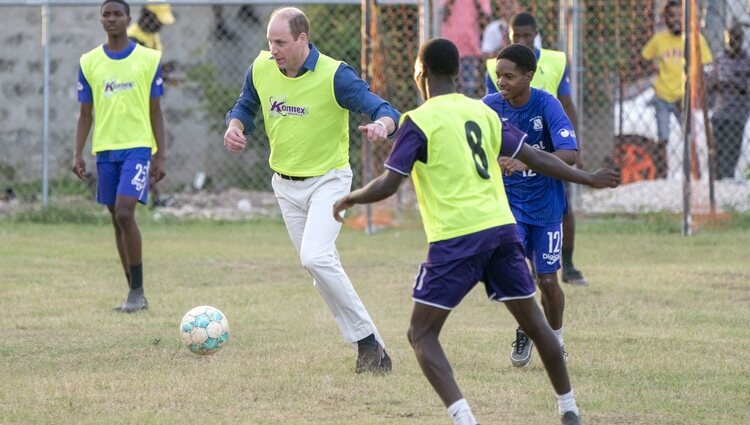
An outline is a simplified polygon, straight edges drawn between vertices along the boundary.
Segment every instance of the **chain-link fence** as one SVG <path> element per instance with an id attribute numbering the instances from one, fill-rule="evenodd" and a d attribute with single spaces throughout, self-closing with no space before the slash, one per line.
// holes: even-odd
<path id="1" fill-rule="evenodd" d="M 658 85 L 659 61 L 676 63 L 664 77 L 680 89 L 684 88 L 682 68 L 683 42 L 677 37 L 678 45 L 661 46 L 664 40 L 659 41 L 652 61 L 643 57 L 642 50 L 653 36 L 666 29 L 664 11 L 668 0 L 566 0 L 542 2 L 526 0 L 440 0 L 436 18 L 441 25 L 440 34 L 455 41 L 463 58 L 459 86 L 469 96 L 485 92 L 484 67 L 475 65 L 493 56 L 510 41 L 508 29 L 512 15 L 522 11 L 530 12 L 536 19 L 540 36 L 535 42 L 536 47 L 566 51 L 579 124 L 578 135 L 585 154 L 584 166 L 588 169 L 610 166 L 622 170 L 622 187 L 611 191 L 590 191 L 582 188 L 578 201 L 582 210 L 590 212 L 622 211 L 633 212 L 668 210 L 678 212 L 683 210 L 684 136 L 682 129 L 684 118 L 679 113 L 682 101 L 682 93 L 663 101 L 655 100 L 654 84 Z M 744 36 L 744 48 L 747 53 L 750 20 L 746 0 L 696 1 L 699 28 L 713 56 L 713 64 L 705 67 L 707 94 L 705 103 L 698 85 L 693 96 L 693 112 L 690 138 L 692 187 L 691 203 L 695 212 L 708 211 L 714 198 L 718 210 L 745 210 L 749 209 L 748 160 L 750 156 L 748 118 L 750 77 L 746 53 L 734 55 L 727 50 L 724 41 L 725 30 L 732 29 L 735 40 Z M 666 117 L 661 136 L 657 132 L 657 114 Z M 682 22 L 682 4 L 669 9 Z"/>
<path id="2" fill-rule="evenodd" d="M 507 43 L 507 23 L 513 13 L 526 9 L 538 19 L 541 47 L 567 51 L 586 169 L 617 165 L 622 171 L 624 186 L 612 191 L 589 191 L 582 188 L 576 198 L 580 212 L 682 210 L 683 143 L 682 120 L 669 115 L 667 141 L 660 143 L 657 131 L 653 84 L 659 68 L 641 56 L 641 49 L 663 26 L 662 10 L 667 0 L 559 0 L 543 2 L 524 0 L 479 0 L 389 1 L 371 2 L 370 22 L 363 22 L 363 5 L 357 2 L 331 0 L 325 3 L 304 2 L 301 6 L 311 20 L 311 39 L 322 52 L 347 62 L 360 74 L 364 65 L 372 89 L 403 112 L 420 103 L 412 81 L 413 63 L 421 37 L 442 35 L 453 38 L 462 50 L 461 90 L 477 97 L 485 94 L 485 59 L 498 51 L 482 49 L 482 34 L 493 27 L 500 43 Z M 224 151 L 221 141 L 227 112 L 237 99 L 248 65 L 266 45 L 265 28 L 269 15 L 281 2 L 172 1 L 175 24 L 162 27 L 163 60 L 170 68 L 163 100 L 169 157 L 167 178 L 159 185 L 163 194 L 194 190 L 223 191 L 232 188 L 270 192 L 267 139 L 262 128 L 252 133 L 250 149 L 240 157 Z M 3 53 L 0 57 L 0 122 L 0 184 L 23 201 L 39 200 L 43 176 L 48 175 L 50 202 L 83 189 L 70 171 L 77 114 L 76 81 L 79 56 L 103 41 L 98 1 L 0 1 L 4 17 L 0 35 Z M 712 174 L 715 197 L 719 208 L 749 210 L 747 112 L 728 117 L 717 112 L 716 105 L 747 105 L 748 78 L 720 81 L 726 75 L 707 69 L 708 105 L 696 110 L 692 130 L 697 159 L 694 170 L 699 195 Z M 733 24 L 748 46 L 748 3 L 744 0 L 699 1 L 700 28 L 716 62 L 721 56 L 731 71 L 742 65 L 726 59 L 724 33 Z M 368 118 L 351 114 L 351 161 L 359 187 L 365 175 L 377 175 L 390 146 L 364 146 L 355 126 Z M 140 19 L 143 3 L 132 3 L 132 21 Z M 728 156 L 737 160 L 730 172 L 720 167 Z M 707 150 L 715 145 L 715 164 L 708 160 Z M 363 56 L 362 33 L 370 37 Z M 48 153 L 44 149 L 44 131 L 49 135 Z M 704 123 L 714 123 L 707 132 Z"/>

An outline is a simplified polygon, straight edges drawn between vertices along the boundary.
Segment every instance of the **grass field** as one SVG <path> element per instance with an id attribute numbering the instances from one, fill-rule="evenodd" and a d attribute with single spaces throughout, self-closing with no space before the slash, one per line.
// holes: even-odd
<path id="1" fill-rule="evenodd" d="M 0 219 L 0 383 L 0 424 L 167 424 L 190 423 L 239 424 L 450 424 L 446 411 L 422 375 L 405 337 L 411 306 L 410 285 L 427 248 L 418 223 L 368 236 L 345 228 L 338 242 L 344 265 L 384 337 L 395 363 L 390 376 L 360 376 L 353 374 L 355 351 L 342 342 L 332 318 L 298 261 L 281 222 L 264 221 L 245 223 L 158 223 L 142 220 L 146 288 L 151 310 L 127 316 L 109 311 L 127 292 L 108 224 L 41 224 Z M 587 288 L 564 287 L 567 301 L 565 338 L 571 376 L 585 424 L 750 424 L 750 265 L 744 255 L 750 243 L 747 220 L 728 229 L 708 231 L 686 238 L 669 230 L 680 227 L 632 219 L 579 219 L 576 261 L 593 284 Z M 515 326 L 504 307 L 487 302 L 477 287 L 449 319 L 442 339 L 460 385 L 482 424 L 558 424 L 553 393 L 537 355 L 525 370 L 510 367 L 508 356 Z M 184 312 L 202 303 L 218 307 L 230 318 L 231 338 L 225 349 L 210 357 L 197 357 L 182 346 L 177 327 Z"/>

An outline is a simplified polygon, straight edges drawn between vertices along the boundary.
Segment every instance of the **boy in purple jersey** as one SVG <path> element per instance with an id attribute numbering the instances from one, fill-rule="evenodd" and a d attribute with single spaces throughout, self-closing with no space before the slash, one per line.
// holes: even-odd
<path id="1" fill-rule="evenodd" d="M 542 292 L 542 304 L 548 321 L 560 343 L 563 347 L 563 325 L 564 295 L 558 281 L 557 271 L 560 267 L 560 254 L 562 242 L 562 217 L 566 207 L 566 194 L 562 181 L 541 174 L 515 159 L 503 157 L 504 183 L 509 203 L 516 219 L 526 254 L 536 272 L 537 283 Z M 524 142 L 535 148 L 549 152 L 571 165 L 575 163 L 577 147 L 574 130 L 559 101 L 550 93 L 529 87 L 536 68 L 536 59 L 533 51 L 518 43 L 505 48 L 499 53 L 496 68 L 500 92 L 485 96 L 482 100 L 504 120 L 518 127 L 530 136 Z M 519 327 L 511 354 L 511 363 L 517 367 L 527 366 L 531 358 L 533 344 Z"/>
<path id="2" fill-rule="evenodd" d="M 535 290 L 512 215 L 502 193 L 480 191 L 482 199 L 468 199 L 463 192 L 455 190 L 464 181 L 474 179 L 470 189 L 484 185 L 502 185 L 500 169 L 489 155 L 517 158 L 535 169 L 556 177 L 600 188 L 618 186 L 619 174 L 611 170 L 600 170 L 592 174 L 571 167 L 553 155 L 523 143 L 525 136 L 510 125 L 502 124 L 502 141 L 498 140 L 500 133 L 477 133 L 469 140 L 469 127 L 480 128 L 476 123 L 497 119 L 493 112 L 477 101 L 456 94 L 455 78 L 459 67 L 458 51 L 453 43 L 444 39 L 435 39 L 422 46 L 415 67 L 415 81 L 421 94 L 427 101 L 420 109 L 433 108 L 440 115 L 448 102 L 455 113 L 445 117 L 444 131 L 433 131 L 440 126 L 424 120 L 422 129 L 408 112 L 403 119 L 392 151 L 385 164 L 386 170 L 363 188 L 353 191 L 333 204 L 333 215 L 336 220 L 343 221 L 342 213 L 356 204 L 377 202 L 396 193 L 401 182 L 410 175 L 416 180 L 424 181 L 444 175 L 455 176 L 456 187 L 432 186 L 430 190 L 422 189 L 418 199 L 428 235 L 435 231 L 424 216 L 440 221 L 437 227 L 451 228 L 459 236 L 429 238 L 429 251 L 415 282 L 412 296 L 414 303 L 408 335 L 423 373 L 443 401 L 455 425 L 477 425 L 476 420 L 456 381 L 439 339 L 441 330 L 451 311 L 478 282 L 483 281 L 490 300 L 502 301 L 536 344 L 557 396 L 562 424 L 581 424 L 561 348 L 534 299 Z M 468 208 L 478 212 L 485 203 L 496 207 L 500 223 L 478 228 L 464 226 L 448 219 L 461 216 L 451 211 L 433 214 L 442 207 L 450 205 L 457 209 Z M 459 151 L 474 160 L 449 156 Z M 466 132 L 466 139 L 454 136 Z M 478 173 L 485 183 L 476 182 Z"/>

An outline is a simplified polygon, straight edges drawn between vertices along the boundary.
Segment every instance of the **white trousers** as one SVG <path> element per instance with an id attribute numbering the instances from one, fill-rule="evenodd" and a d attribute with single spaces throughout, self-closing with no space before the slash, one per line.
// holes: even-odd
<path id="1" fill-rule="evenodd" d="M 351 168 L 328 171 L 325 175 L 300 181 L 283 179 L 277 174 L 273 175 L 272 186 L 290 237 L 299 254 L 301 263 L 313 278 L 313 284 L 327 304 L 335 319 L 344 340 L 349 343 L 353 343 L 374 333 L 381 345 L 385 346 L 370 316 L 352 285 L 341 264 L 335 243 L 342 225 L 333 218 L 332 209 L 333 203 L 351 190 L 352 174 Z"/>

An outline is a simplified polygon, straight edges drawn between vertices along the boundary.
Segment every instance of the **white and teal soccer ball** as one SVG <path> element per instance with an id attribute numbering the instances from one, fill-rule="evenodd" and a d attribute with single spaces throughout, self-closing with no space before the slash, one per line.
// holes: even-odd
<path id="1" fill-rule="evenodd" d="M 229 326 L 226 316 L 219 310 L 214 307 L 208 306 L 200 306 L 192 309 L 186 313 L 181 322 L 180 329 L 182 339 L 187 348 L 195 354 L 204 355 L 212 354 L 220 350 L 227 342 L 229 338 Z"/>

